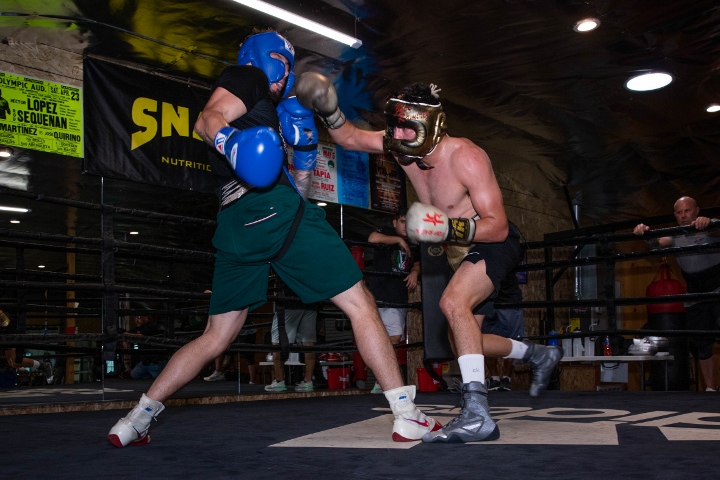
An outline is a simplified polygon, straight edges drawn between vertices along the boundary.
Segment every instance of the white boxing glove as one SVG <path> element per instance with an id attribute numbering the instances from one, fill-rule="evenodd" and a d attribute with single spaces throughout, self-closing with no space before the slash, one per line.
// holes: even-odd
<path id="1" fill-rule="evenodd" d="M 473 242 L 475 231 L 475 221 L 467 218 L 449 218 L 445 212 L 433 206 L 416 202 L 411 206 L 406 215 L 407 237 L 414 242 L 440 243 L 445 241 L 462 244 L 469 244 Z"/>

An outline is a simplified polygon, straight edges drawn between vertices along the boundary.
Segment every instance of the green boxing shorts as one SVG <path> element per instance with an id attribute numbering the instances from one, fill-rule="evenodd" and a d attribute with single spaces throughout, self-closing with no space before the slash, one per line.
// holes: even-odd
<path id="1" fill-rule="evenodd" d="M 242 310 L 246 308 L 252 310 L 266 303 L 270 266 L 284 282 L 304 303 L 312 303 L 330 298 L 347 290 L 362 279 L 362 273 L 347 247 L 335 231 L 325 220 L 325 210 L 307 201 L 294 238 L 285 254 L 278 260 L 270 263 L 281 249 L 289 232 L 301 200 L 300 195 L 290 187 L 283 185 L 276 185 L 268 190 L 253 190 L 218 213 L 216 230 L 213 239 L 213 245 L 216 249 L 214 274 L 209 311 L 210 315 Z"/>

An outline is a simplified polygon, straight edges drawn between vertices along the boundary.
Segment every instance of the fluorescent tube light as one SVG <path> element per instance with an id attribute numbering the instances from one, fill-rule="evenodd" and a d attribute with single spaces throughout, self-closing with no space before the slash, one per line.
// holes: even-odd
<path id="1" fill-rule="evenodd" d="M 15 212 L 26 213 L 30 210 L 26 208 L 11 207 L 5 206 L 0 206 L 0 210 L 5 211 Z"/>
<path id="2" fill-rule="evenodd" d="M 318 23 L 295 14 L 258 0 L 233 0 L 236 2 L 251 8 L 255 9 L 293 24 L 330 38 L 345 44 L 353 48 L 358 48 L 363 44 L 360 40 L 327 27 Z"/>

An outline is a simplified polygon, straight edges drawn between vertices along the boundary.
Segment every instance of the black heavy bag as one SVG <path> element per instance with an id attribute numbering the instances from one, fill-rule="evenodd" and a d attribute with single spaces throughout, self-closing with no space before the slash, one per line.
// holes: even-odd
<path id="1" fill-rule="evenodd" d="M 452 275 L 445 250 L 441 245 L 436 244 L 420 243 L 421 275 L 422 306 L 423 322 L 423 333 L 425 349 L 425 361 L 435 362 L 455 359 L 448 337 L 448 326 L 447 321 L 439 306 L 440 299 Z"/>

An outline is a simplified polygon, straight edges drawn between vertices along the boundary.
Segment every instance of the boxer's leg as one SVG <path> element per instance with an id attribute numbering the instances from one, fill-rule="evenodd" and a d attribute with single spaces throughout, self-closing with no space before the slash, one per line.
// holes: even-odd
<path id="1" fill-rule="evenodd" d="M 207 363 L 225 351 L 239 333 L 246 318 L 248 310 L 243 310 L 210 316 L 207 327 L 204 333 L 177 351 L 151 386 L 147 394 L 143 394 L 138 405 L 124 417 L 118 421 L 108 434 L 109 442 L 119 448 L 130 445 L 144 445 L 150 441 L 149 428 L 151 422 L 164 408 L 162 402 L 193 379 Z"/>
<path id="2" fill-rule="evenodd" d="M 443 428 L 423 436 L 423 441 L 430 443 L 458 443 L 476 441 L 489 441 L 499 438 L 499 429 L 490 416 L 487 395 L 487 387 L 484 376 L 484 348 L 481 328 L 472 312 L 473 308 L 492 294 L 494 287 L 490 279 L 485 273 L 485 261 L 475 263 L 463 262 L 454 275 L 444 293 L 441 302 L 441 307 L 452 329 L 458 353 L 463 383 L 460 414 Z"/>
<path id="3" fill-rule="evenodd" d="M 331 299 L 348 317 L 351 321 L 358 349 L 367 365 L 372 369 L 381 385 L 395 417 L 392 438 L 396 441 L 416 441 L 421 439 L 424 434 L 438 429 L 442 426 L 433 419 L 424 415 L 414 404 L 415 386 L 404 386 L 395 353 L 386 330 L 382 322 L 373 296 L 361 280 L 352 287 Z"/>

